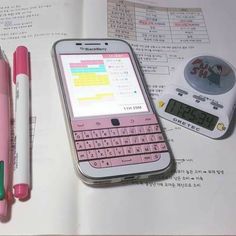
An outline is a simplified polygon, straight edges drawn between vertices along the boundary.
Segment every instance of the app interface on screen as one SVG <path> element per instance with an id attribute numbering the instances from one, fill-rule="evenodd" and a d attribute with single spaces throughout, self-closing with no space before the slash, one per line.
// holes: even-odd
<path id="1" fill-rule="evenodd" d="M 103 54 L 61 55 L 67 87 L 69 93 L 72 110 L 74 117 L 79 117 L 103 115 L 118 114 L 122 114 L 135 112 L 146 112 L 148 109 L 144 98 L 131 61 L 128 53 L 113 53 L 111 54 Z"/>

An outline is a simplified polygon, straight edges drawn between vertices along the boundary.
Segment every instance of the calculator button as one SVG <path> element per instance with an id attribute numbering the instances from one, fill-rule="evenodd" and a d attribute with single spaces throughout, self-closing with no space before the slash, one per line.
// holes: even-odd
<path id="1" fill-rule="evenodd" d="M 87 140 L 84 142 L 86 149 L 90 149 L 94 148 L 94 145 L 93 140 Z"/>
<path id="2" fill-rule="evenodd" d="M 101 167 L 104 167 L 102 168 L 107 167 L 111 167 L 112 165 L 111 160 L 109 159 L 104 159 L 100 160 Z"/>
<path id="3" fill-rule="evenodd" d="M 90 165 L 95 168 L 100 168 L 101 167 L 100 160 L 92 160 L 94 161 L 89 161 Z"/>
<path id="4" fill-rule="evenodd" d="M 74 138 L 76 141 L 79 140 L 83 140 L 83 133 L 81 132 L 74 132 Z"/>
<path id="5" fill-rule="evenodd" d="M 76 145 L 76 150 L 81 150 L 85 149 L 85 146 L 84 141 L 78 141 L 74 144 Z"/>
<path id="6" fill-rule="evenodd" d="M 94 139 L 102 137 L 101 136 L 100 130 L 93 130 L 92 132 L 92 136 Z"/>
<path id="7" fill-rule="evenodd" d="M 92 132 L 90 131 L 83 131 L 83 135 L 84 139 L 92 139 Z"/>
<path id="8" fill-rule="evenodd" d="M 87 155 L 86 151 L 81 151 L 77 152 L 77 153 L 79 161 L 83 160 L 87 160 Z"/>

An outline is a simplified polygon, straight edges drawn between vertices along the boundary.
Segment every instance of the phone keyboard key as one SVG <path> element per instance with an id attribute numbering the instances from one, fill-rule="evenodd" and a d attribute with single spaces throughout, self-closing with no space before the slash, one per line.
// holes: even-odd
<path id="1" fill-rule="evenodd" d="M 93 168 L 106 168 L 120 166 L 158 161 L 161 157 L 161 152 L 168 152 L 168 149 L 158 124 L 153 125 L 142 125 L 130 127 L 124 127 L 83 131 L 78 131 L 74 132 L 75 144 L 78 160 L 83 162 L 88 161 Z"/>

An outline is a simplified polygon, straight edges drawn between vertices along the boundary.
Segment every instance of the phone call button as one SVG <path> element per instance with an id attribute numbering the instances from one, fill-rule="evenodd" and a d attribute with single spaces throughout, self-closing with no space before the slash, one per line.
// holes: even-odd
<path id="1" fill-rule="evenodd" d="M 111 119 L 111 122 L 113 126 L 119 126 L 120 124 L 119 120 L 117 119 Z"/>

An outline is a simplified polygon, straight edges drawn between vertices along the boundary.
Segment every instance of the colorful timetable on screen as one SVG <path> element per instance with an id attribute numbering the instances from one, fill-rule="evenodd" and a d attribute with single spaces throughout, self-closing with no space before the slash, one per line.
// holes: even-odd
<path id="1" fill-rule="evenodd" d="M 143 112 L 148 110 L 140 88 L 128 53 L 121 53 L 119 54 L 97 54 L 61 55 L 62 62 L 66 79 L 66 83 L 70 98 L 72 111 L 75 117 L 82 117 L 94 115 L 119 114 L 133 112 Z"/>

